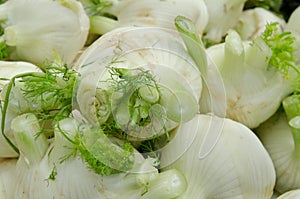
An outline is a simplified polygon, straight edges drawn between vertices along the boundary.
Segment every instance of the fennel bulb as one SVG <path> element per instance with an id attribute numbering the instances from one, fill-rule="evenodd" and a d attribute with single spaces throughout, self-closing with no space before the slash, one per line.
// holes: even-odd
<path id="1" fill-rule="evenodd" d="M 266 9 L 260 7 L 256 7 L 256 8 L 245 10 L 240 16 L 237 23 L 236 24 L 233 28 L 237 31 L 243 40 L 251 40 L 260 35 L 264 31 L 267 24 L 275 22 L 279 22 L 278 23 L 283 30 L 285 28 L 286 24 L 285 20 L 274 13 Z"/>
<path id="2" fill-rule="evenodd" d="M 200 109 L 202 113 L 213 112 L 217 115 L 222 116 L 224 108 L 226 109 L 226 117 L 227 117 L 242 123 L 250 128 L 255 128 L 274 114 L 280 105 L 282 99 L 293 91 L 292 85 L 296 78 L 297 68 L 295 61 L 293 44 L 294 40 L 292 36 L 287 32 L 281 33 L 278 29 L 277 22 L 267 26 L 265 31 L 258 37 L 251 41 L 243 41 L 237 32 L 232 30 L 228 34 L 225 39 L 225 43 L 215 45 L 207 49 L 208 61 L 208 68 L 214 68 L 217 66 L 218 70 L 213 73 L 208 73 L 207 79 L 212 79 L 221 75 L 224 85 L 226 96 L 226 102 L 225 107 L 220 107 L 210 104 L 208 92 L 203 93 L 200 103 Z M 211 106 L 219 108 L 215 110 L 211 110 Z M 218 98 L 211 103 L 218 103 Z"/>
<path id="3" fill-rule="evenodd" d="M 81 4 L 74 0 L 58 0 L 54 1 L 50 0 L 10 0 L 0 5 L 0 17 L 1 25 L 4 29 L 4 38 L 6 43 L 11 49 L 10 59 L 28 61 L 43 67 L 45 60 L 52 62 L 57 55 L 63 59 L 64 63 L 71 64 L 78 52 L 82 48 L 86 41 L 89 28 L 89 20 Z"/>
<path id="4" fill-rule="evenodd" d="M 286 28 L 288 30 L 300 32 L 300 29 L 298 25 L 299 23 L 297 19 L 299 18 L 300 12 L 300 6 L 298 6 L 292 13 L 288 20 Z"/>
<path id="5" fill-rule="evenodd" d="M 271 159 L 267 152 L 260 141 L 250 129 L 240 123 L 236 122 L 232 120 L 211 115 L 198 115 L 187 123 L 183 124 L 174 132 L 174 136 L 170 143 L 160 150 L 161 154 L 161 168 L 163 172 L 166 169 L 175 168 L 183 173 L 187 181 L 187 189 L 180 198 L 192 198 L 196 199 L 213 198 L 241 198 L 250 199 L 254 198 L 267 199 L 271 198 L 275 182 L 275 170 Z"/>
<path id="6" fill-rule="evenodd" d="M 73 70 L 68 68 L 61 63 L 53 63 L 44 69 L 44 71 L 40 70 L 24 72 L 13 76 L 7 83 L 1 93 L 2 101 L 3 99 L 3 106 L 2 115 L 5 115 L 7 111 L 12 111 L 18 114 L 31 112 L 39 114 L 43 113 L 47 120 L 51 119 L 58 120 L 58 117 L 63 117 L 71 112 L 71 105 L 73 88 L 78 74 Z M 53 112 L 52 110 L 58 110 Z M 3 117 L 4 121 L 5 117 Z"/>
<path id="7" fill-rule="evenodd" d="M 175 25 L 185 45 L 190 56 L 191 56 L 202 75 L 202 81 L 203 87 L 200 100 L 200 111 L 201 113 L 204 106 L 204 110 L 210 110 L 210 112 L 218 112 L 218 116 L 225 117 L 226 113 L 226 96 L 223 79 L 219 72 L 219 70 L 216 65 L 212 64 L 208 65 L 208 58 L 207 54 L 206 49 L 192 21 L 184 16 L 178 16 L 175 20 Z"/>
<path id="8" fill-rule="evenodd" d="M 300 189 L 300 184 L 299 167 L 300 165 L 298 151 L 299 127 L 298 123 L 299 109 L 299 82 L 296 82 L 294 89 L 293 94 L 283 99 L 282 103 L 283 109 L 280 108 L 273 116 L 258 127 L 256 131 L 269 153 L 274 163 L 277 178 L 276 181 L 276 190 L 282 194 L 293 189 Z M 295 36 L 296 40 L 293 44 L 294 48 L 298 49 L 295 53 L 295 57 L 298 58 L 297 63 L 299 63 L 299 31 L 297 24 L 298 23 L 296 19 L 299 14 L 300 9 L 296 9 L 293 16 L 287 24 L 285 31 L 291 31 L 293 36 Z M 299 71 L 297 71 L 298 75 L 299 77 Z"/>
<path id="9" fill-rule="evenodd" d="M 294 189 L 296 190 L 291 190 L 284 193 L 277 198 L 278 199 L 296 199 L 300 197 L 300 189 Z"/>
<path id="10" fill-rule="evenodd" d="M 184 122 L 192 118 L 198 111 L 198 102 L 201 95 L 202 85 L 201 74 L 186 51 L 182 41 L 175 31 L 153 27 L 123 27 L 112 31 L 102 36 L 88 48 L 84 52 L 79 58 L 75 66 L 81 75 L 79 79 L 74 107 L 79 110 L 88 121 L 94 124 L 106 125 L 116 121 L 116 126 L 125 131 L 130 138 L 138 140 L 143 140 L 152 138 L 176 127 L 180 122 Z"/>
<path id="11" fill-rule="evenodd" d="M 162 198 L 171 198 L 176 197 L 181 194 L 186 187 L 185 179 L 179 171 L 175 170 L 171 170 L 161 173 L 154 167 L 156 160 L 151 158 L 145 158 L 136 150 L 133 158 L 134 163 L 129 171 L 121 170 L 116 173 L 96 173 L 97 167 L 105 169 L 109 167 L 105 159 L 112 159 L 122 163 L 122 159 L 115 159 L 114 156 L 119 157 L 119 152 L 113 150 L 109 151 L 97 150 L 90 153 L 100 161 L 99 164 L 90 164 L 90 161 L 86 161 L 87 153 L 82 153 L 82 150 L 76 151 L 78 146 L 73 142 L 78 135 L 79 131 L 89 127 L 82 123 L 76 115 L 77 119 L 71 118 L 65 118 L 58 123 L 55 129 L 55 136 L 52 145 L 52 149 L 49 153 L 49 165 L 55 165 L 55 175 L 53 180 L 66 198 L 78 199 L 85 198 L 107 198 L 111 199 L 126 198 L 131 199 Z M 111 142 L 99 137 L 98 141 L 102 141 L 102 145 L 116 145 L 111 137 Z M 177 181 L 177 184 L 170 188 L 169 182 Z M 107 157 L 101 157 L 96 154 L 103 154 Z M 121 168 L 110 168 L 113 170 Z M 84 136 L 92 136 L 90 134 Z"/>
<path id="12" fill-rule="evenodd" d="M 0 78 L 1 76 L 0 85 L 0 89 L 2 90 L 4 86 L 10 79 L 16 75 L 23 73 L 30 72 L 36 72 L 41 71 L 37 66 L 33 64 L 28 62 L 17 61 L 0 61 Z M 6 79 L 8 80 L 3 80 Z"/>
<path id="13" fill-rule="evenodd" d="M 244 3 L 245 5 L 246 0 L 204 0 L 208 11 L 209 18 L 207 26 L 205 28 L 204 33 L 204 38 L 212 42 L 217 43 L 221 42 L 222 37 L 226 34 L 228 30 L 234 27 L 243 11 Z"/>
<path id="14" fill-rule="evenodd" d="M 0 61 L 0 95 L 1 109 L 0 107 L 1 113 L 0 118 L 1 122 L 0 126 L 1 128 L 0 143 L 0 157 L 4 158 L 5 156 L 6 158 L 13 157 L 17 157 L 18 155 L 9 144 L 6 139 L 14 140 L 10 125 L 12 119 L 18 115 L 18 110 L 9 108 L 5 114 L 4 111 L 5 97 L 5 93 L 7 86 L 7 85 L 12 78 L 16 75 L 19 75 L 24 73 L 33 72 L 40 72 L 41 70 L 36 66 L 30 63 L 26 62 Z M 3 120 L 2 120 L 4 113 L 6 118 L 7 119 Z"/>
<path id="15" fill-rule="evenodd" d="M 277 113 L 272 116 L 272 117 L 262 124 L 255 130 L 265 147 L 268 151 L 273 161 L 276 171 L 276 185 L 275 189 L 281 194 L 287 191 L 300 188 L 300 174 L 299 169 L 300 165 L 299 156 L 299 127 L 298 123 L 299 107 L 299 95 L 293 95 L 288 97 L 283 100 L 283 109 L 279 109 Z"/>
<path id="16" fill-rule="evenodd" d="M 74 153 L 74 146 L 59 130 L 51 143 L 46 138 L 44 134 L 37 135 L 40 131 L 40 127 L 37 118 L 31 113 L 18 116 L 12 121 L 12 125 L 17 144 L 20 150 L 20 156 L 16 165 L 16 174 L 15 178 L 16 182 L 16 187 L 14 191 L 14 198 L 30 199 L 51 198 L 81 199 L 84 198 L 120 198 L 106 195 L 108 191 L 104 187 L 109 184 L 103 180 L 102 176 L 95 173 L 87 167 L 86 163 L 73 153 L 69 154 L 70 151 Z M 66 133 L 72 133 L 73 128 L 72 123 L 66 119 L 62 125 L 62 130 L 70 130 Z M 129 184 L 130 180 L 125 180 L 128 178 L 126 174 L 120 175 L 116 182 L 123 180 L 127 189 L 131 185 Z M 143 192 L 141 188 L 138 193 Z M 111 195 L 115 195 L 115 191 Z M 131 178 L 135 179 L 135 176 Z"/>
<path id="17" fill-rule="evenodd" d="M 296 42 L 294 44 L 296 50 L 295 53 L 295 57 L 297 58 L 297 62 L 299 65 L 300 61 L 300 31 L 299 24 L 300 10 L 300 6 L 298 6 L 291 14 L 287 22 L 287 24 L 285 28 L 285 31 L 291 31 L 293 36 L 296 38 Z"/>
<path id="18" fill-rule="evenodd" d="M 17 159 L 13 158 L 9 158 L 7 159 L 0 159 L 0 198 L 7 199 L 15 198 L 14 197 L 14 186 L 16 182 L 15 179 L 16 169 L 16 165 Z"/>
<path id="19" fill-rule="evenodd" d="M 1 98 L 3 105 L 1 108 L 1 131 L 3 136 L 9 145 L 18 153 L 18 150 L 10 136 L 10 131 L 11 119 L 20 114 L 27 113 L 32 113 L 37 114 L 41 123 L 43 131 L 44 132 L 50 129 L 51 124 L 69 115 L 72 109 L 72 105 L 73 87 L 76 79 L 77 73 L 73 70 L 61 65 L 61 63 L 54 63 L 49 66 L 43 71 L 40 70 L 27 72 L 18 74 L 12 77 L 1 92 Z M 47 132 L 47 136 L 51 136 L 52 131 Z"/>
<path id="20" fill-rule="evenodd" d="M 48 179 L 51 173 L 52 169 L 47 160 L 49 158 L 46 154 L 49 144 L 47 139 L 44 134 L 37 135 L 41 132 L 39 123 L 35 115 L 30 113 L 18 116 L 12 120 L 11 126 L 13 131 L 16 142 L 20 152 L 20 155 L 16 164 L 15 185 L 14 194 L 14 198 L 31 199 L 36 199 L 43 198 L 48 199 L 58 198 L 62 197 L 54 183 Z"/>
<path id="21" fill-rule="evenodd" d="M 167 28 L 176 29 L 173 22 L 176 16 L 181 15 L 190 18 L 194 22 L 198 32 L 202 34 L 204 29 L 206 26 L 209 18 L 205 2 L 202 0 L 195 1 L 193 0 L 188 0 L 184 1 L 180 0 L 164 0 L 166 1 L 154 0 L 150 1 L 146 0 L 124 0 L 119 3 L 117 14 L 118 20 L 120 26 L 155 26 Z"/>

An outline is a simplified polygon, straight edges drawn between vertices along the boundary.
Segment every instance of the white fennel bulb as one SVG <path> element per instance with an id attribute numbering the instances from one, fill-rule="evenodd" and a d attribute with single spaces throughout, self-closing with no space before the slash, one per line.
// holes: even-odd
<path id="1" fill-rule="evenodd" d="M 79 58 L 75 66 L 81 74 L 76 92 L 77 108 L 88 121 L 95 124 L 99 122 L 102 124 L 112 117 L 132 138 L 141 139 L 148 139 L 156 135 L 164 134 L 166 126 L 167 131 L 173 128 L 180 122 L 189 120 L 198 110 L 198 102 L 200 98 L 202 89 L 202 81 L 200 72 L 187 52 L 183 43 L 177 32 L 161 28 L 153 27 L 123 27 L 110 32 L 102 36 L 89 47 L 83 53 Z M 135 125 L 148 118 L 152 122 L 139 125 Z M 129 109 L 128 103 L 136 103 L 131 106 L 137 108 Z"/>
<path id="2" fill-rule="evenodd" d="M 93 172 L 88 168 L 86 163 L 78 156 L 76 154 L 76 150 L 73 144 L 69 139 L 74 139 L 75 134 L 78 129 L 78 125 L 72 118 L 66 118 L 58 122 L 54 130 L 54 138 L 51 144 L 51 148 L 52 148 L 46 156 L 48 157 L 48 162 L 49 166 L 53 169 L 54 173 L 52 181 L 56 184 L 59 190 L 66 199 L 95 198 L 103 198 L 99 192 L 101 189 L 101 180 L 99 175 Z"/>
<path id="3" fill-rule="evenodd" d="M 0 61 L 0 78 L 1 76 L 0 84 L 0 88 L 2 91 L 3 86 L 8 83 L 8 81 L 16 75 L 23 73 L 30 72 L 37 72 L 41 71 L 40 68 L 33 64 L 28 62 L 16 61 Z M 3 80 L 6 79 L 8 80 Z"/>
<path id="4" fill-rule="evenodd" d="M 286 192 L 282 194 L 278 197 L 276 198 L 279 199 L 296 199 L 300 198 L 300 189 L 294 189 L 296 190 L 291 190 Z"/>
<path id="5" fill-rule="evenodd" d="M 287 31 L 291 31 L 293 36 L 296 38 L 295 47 L 297 49 L 295 53 L 297 60 L 298 65 L 300 62 L 300 24 L 299 20 L 300 16 L 300 6 L 299 6 L 292 12 L 287 22 L 285 29 Z"/>
<path id="6" fill-rule="evenodd" d="M 80 2 L 73 0 L 58 0 L 54 1 L 50 0 L 10 0 L 0 6 L 0 20 L 4 30 L 4 38 L 6 43 L 12 50 L 10 58 L 14 60 L 19 60 L 28 61 L 42 66 L 45 61 L 53 61 L 56 55 L 59 55 L 65 63 L 70 64 L 83 46 L 86 41 L 89 29 L 89 20 Z"/>
<path id="7" fill-rule="evenodd" d="M 276 171 L 276 185 L 275 189 L 282 194 L 285 192 L 295 189 L 300 189 L 300 174 L 299 169 L 300 165 L 299 152 L 299 109 L 299 95 L 293 95 L 288 97 L 283 100 L 283 108 L 279 109 L 272 117 L 262 124 L 255 130 L 265 147 L 268 151 L 273 161 Z"/>
<path id="8" fill-rule="evenodd" d="M 37 66 L 27 62 L 22 62 L 4 61 L 0 61 L 0 95 L 1 107 L 5 106 L 4 105 L 5 100 L 6 101 L 5 97 L 6 95 L 6 87 L 9 82 L 14 76 L 30 72 L 37 72 L 42 71 Z M 8 143 L 4 136 L 4 135 L 8 137 L 10 140 L 14 140 L 12 130 L 11 132 L 10 124 L 13 118 L 17 116 L 18 115 L 18 111 L 10 108 L 9 107 L 5 113 L 5 119 L 1 119 L 3 118 L 4 110 L 1 108 L 0 121 L 2 121 L 0 125 L 1 129 L 0 142 L 0 157 L 4 158 L 5 156 L 6 158 L 13 157 L 17 157 L 18 155 Z"/>
<path id="9" fill-rule="evenodd" d="M 16 164 L 16 170 L 15 183 L 14 198 L 19 199 L 19 198 L 26 199 L 35 199 L 44 198 L 46 199 L 61 198 L 62 196 L 58 191 L 54 182 L 49 179 L 50 174 L 52 173 L 52 166 L 48 164 L 48 157 L 46 153 L 48 149 L 48 141 L 44 134 L 39 134 L 41 131 L 38 120 L 34 114 L 28 113 L 19 116 L 13 119 L 12 124 L 12 128 L 20 154 L 20 155 Z"/>
<path id="10" fill-rule="evenodd" d="M 213 42 L 217 43 L 221 42 L 222 37 L 226 34 L 228 30 L 234 27 L 243 11 L 244 3 L 247 1 L 245 0 L 204 0 L 208 11 L 209 18 L 208 23 L 204 31 L 205 35 L 203 36 L 207 39 Z"/>
<path id="11" fill-rule="evenodd" d="M 16 181 L 15 182 L 16 178 L 16 165 L 17 159 L 13 158 L 9 158 L 5 159 L 0 159 L 0 198 L 10 199 L 14 198 L 14 193 L 15 189 L 14 188 Z"/>
<path id="12" fill-rule="evenodd" d="M 164 0 L 166 1 L 156 0 L 149 1 L 147 0 L 125 0 L 118 4 L 118 12 L 117 14 L 119 25 L 124 26 L 132 25 L 137 26 L 155 26 L 167 28 L 175 29 L 174 23 L 174 19 L 179 15 L 181 15 L 191 19 L 194 22 L 198 32 L 202 33 L 207 24 L 208 20 L 208 14 L 206 6 L 203 0 L 194 1 L 194 0 L 181 1 L 183 0 Z"/>
<path id="13" fill-rule="evenodd" d="M 213 112 L 217 115 L 223 116 L 225 108 L 225 116 L 234 120 L 242 123 L 250 128 L 255 128 L 274 114 L 280 105 L 282 99 L 293 91 L 292 82 L 294 81 L 296 72 L 291 65 L 295 65 L 292 46 L 293 40 L 289 33 L 281 33 L 277 28 L 277 24 L 273 23 L 268 26 L 263 34 L 251 41 L 242 41 L 239 35 L 236 31 L 230 31 L 225 39 L 225 43 L 215 45 L 207 49 L 208 61 L 208 68 L 214 68 L 217 66 L 218 70 L 211 71 L 205 79 L 213 79 L 219 75 L 222 77 L 224 89 L 226 94 L 225 107 L 218 106 L 217 103 L 223 104 L 224 99 L 220 98 L 216 98 L 216 100 L 210 101 L 210 92 L 204 92 L 200 102 L 200 109 L 202 113 Z M 214 111 L 210 107 L 218 107 Z M 221 87 L 218 85 L 209 85 L 207 86 L 216 86 Z M 292 56 L 285 56 L 287 54 Z M 286 36 L 280 36 L 281 34 Z"/>
<path id="14" fill-rule="evenodd" d="M 12 128 L 20 155 L 15 163 L 15 167 L 13 166 L 2 175 L 12 175 L 10 179 L 3 183 L 3 191 L 7 191 L 13 198 L 20 199 L 36 199 L 45 198 L 58 199 L 62 198 L 66 199 L 99 198 L 105 198 L 116 199 L 120 198 L 137 199 L 148 199 L 163 198 L 170 199 L 179 196 L 186 188 L 186 182 L 184 176 L 178 171 L 174 169 L 161 173 L 154 167 L 156 160 L 151 158 L 145 159 L 138 151 L 132 152 L 134 162 L 130 170 L 126 171 L 121 170 L 115 173 L 101 174 L 96 172 L 95 166 L 106 169 L 110 167 L 101 161 L 106 159 L 110 161 L 117 161 L 122 163 L 124 159 L 120 158 L 121 148 L 104 136 L 94 139 L 97 132 L 93 131 L 89 132 L 89 125 L 77 121 L 72 118 L 66 118 L 60 121 L 55 131 L 54 138 L 50 140 L 43 134 L 36 116 L 31 113 L 26 113 L 13 119 L 12 124 Z M 14 183 L 14 190 L 4 187 L 12 184 L 9 183 Z M 95 165 L 90 163 L 91 159 L 100 161 Z M 94 147 L 87 144 L 94 141 L 98 144 Z"/>
<path id="15" fill-rule="evenodd" d="M 271 159 L 261 142 L 251 130 L 242 124 L 229 119 L 219 117 L 212 115 L 197 115 L 194 119 L 182 125 L 176 130 L 175 134 L 170 143 L 160 150 L 161 154 L 161 170 L 174 168 L 182 172 L 186 179 L 187 183 L 187 188 L 180 198 L 185 199 L 193 198 L 194 199 L 221 198 L 224 199 L 236 199 L 240 198 L 249 199 L 257 198 L 264 199 L 270 199 L 272 195 L 275 182 L 275 170 Z"/>
<path id="16" fill-rule="evenodd" d="M 281 28 L 285 28 L 286 24 L 285 20 L 274 13 L 266 9 L 259 7 L 255 7 L 257 8 L 249 9 L 245 10 L 240 16 L 236 24 L 233 28 L 238 32 L 243 40 L 251 40 L 258 36 L 264 31 L 266 26 L 268 23 L 277 22 L 280 24 Z"/>
<path id="17" fill-rule="evenodd" d="M 127 191 L 131 190 L 128 188 L 136 189 L 140 196 L 145 187 L 138 188 L 137 182 L 132 186 L 132 180 L 136 180 L 136 175 L 128 176 L 128 174 L 119 175 L 112 185 L 109 184 L 103 179 L 104 177 L 94 172 L 87 165 L 80 157 L 76 155 L 76 149 L 74 143 L 70 142 L 71 137 L 70 133 L 79 130 L 74 128 L 79 126 L 74 126 L 74 122 L 67 119 L 63 122 L 61 128 L 57 132 L 51 145 L 43 133 L 38 136 L 41 130 L 37 119 L 33 114 L 29 113 L 18 116 L 12 121 L 12 125 L 14 133 L 20 153 L 16 166 L 14 198 L 19 199 L 36 199 L 45 198 L 58 199 L 63 198 L 68 199 L 97 198 L 120 198 L 120 195 L 115 193 L 124 186 Z M 108 189 L 118 182 L 120 183 L 120 188 L 110 192 Z M 103 154 L 103 151 L 98 152 Z M 64 136 L 62 133 L 66 133 Z"/>
<path id="18" fill-rule="evenodd" d="M 160 173 L 154 166 L 156 160 L 151 158 L 144 158 L 139 152 L 135 151 L 133 156 L 134 162 L 132 168 L 127 171 L 121 171 L 111 174 L 102 174 L 96 173 L 97 167 L 106 167 L 104 164 L 101 166 L 101 163 L 91 165 L 86 157 L 88 153 L 83 153 L 82 150 L 74 156 L 74 149 L 76 150 L 77 144 L 73 142 L 76 136 L 78 136 L 78 130 L 82 128 L 82 123 L 72 118 L 66 118 L 60 121 L 55 131 L 55 137 L 53 143 L 53 148 L 49 154 L 50 165 L 55 165 L 55 169 L 56 173 L 54 181 L 65 198 L 69 199 L 96 198 L 103 198 L 116 199 L 120 198 L 129 199 L 140 199 L 171 198 L 176 197 L 181 194 L 186 187 L 185 180 L 181 173 L 176 170 L 170 170 L 164 173 Z M 111 161 L 123 161 L 120 159 L 113 159 L 117 154 L 112 151 L 100 151 L 94 151 L 95 158 L 101 159 L 95 154 L 106 154 Z M 176 180 L 177 184 L 171 187 L 169 183 Z M 107 145 L 106 141 L 102 140 L 102 145 Z M 100 143 L 102 138 L 99 138 Z"/>

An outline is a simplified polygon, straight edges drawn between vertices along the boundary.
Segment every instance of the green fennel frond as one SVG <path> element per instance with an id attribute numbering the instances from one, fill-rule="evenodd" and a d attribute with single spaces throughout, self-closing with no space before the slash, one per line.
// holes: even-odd
<path id="1" fill-rule="evenodd" d="M 1 36 L 0 37 L 0 60 L 7 60 L 9 56 L 8 47 L 4 41 L 2 43 L 1 38 Z M 1 33 L 0 34 L 1 35 Z"/>
<path id="2" fill-rule="evenodd" d="M 80 154 L 84 161 L 88 164 L 90 169 L 96 173 L 102 175 L 110 175 L 130 170 L 132 168 L 134 161 L 134 147 L 130 143 L 125 141 L 122 145 L 118 145 L 110 140 L 103 132 L 100 128 L 91 128 L 76 135 L 75 140 L 76 149 L 80 152 Z"/>
<path id="3" fill-rule="evenodd" d="M 9 56 L 8 47 L 6 44 L 4 37 L 4 29 L 1 25 L 2 20 L 1 22 L 0 20 L 0 60 L 4 60 L 8 59 Z M 1 2 L 1 0 L 0 0 L 0 4 L 3 3 L 5 2 Z"/>
<path id="4" fill-rule="evenodd" d="M 56 165 L 54 165 L 48 178 L 47 177 L 47 181 L 52 180 L 50 181 L 54 181 L 55 180 L 58 173 L 57 174 L 57 170 Z"/>
<path id="5" fill-rule="evenodd" d="M 148 125 L 153 126 L 153 129 L 148 132 L 150 134 L 156 134 L 161 130 L 155 129 L 153 121 L 154 120 L 158 121 L 163 128 L 163 130 L 166 134 L 168 133 L 165 124 L 166 116 L 162 106 L 160 103 L 160 91 L 159 86 L 154 77 L 150 72 L 142 68 L 136 68 L 132 69 L 124 68 L 117 68 L 111 67 L 109 69 L 110 77 L 107 81 L 109 85 L 109 90 L 113 94 L 111 98 L 112 106 L 111 110 L 115 118 L 121 118 L 122 128 L 125 132 L 130 132 L 134 131 L 138 133 L 140 129 Z M 117 124 L 117 128 L 119 127 Z"/>
<path id="6" fill-rule="evenodd" d="M 150 157 L 156 160 L 157 160 L 157 164 L 155 165 L 159 166 L 159 162 L 161 154 L 160 153 L 160 149 L 164 147 L 168 142 L 169 144 L 169 138 L 165 135 L 161 135 L 163 136 L 153 138 L 153 139 L 143 141 L 137 148 L 140 153 L 144 154 L 144 156 Z"/>
<path id="7" fill-rule="evenodd" d="M 300 67 L 297 63 L 297 60 L 294 54 L 296 50 L 294 46 L 294 43 L 296 39 L 291 32 L 280 31 L 278 27 L 278 23 L 274 22 L 266 25 L 266 30 L 262 33 L 261 37 L 266 43 L 272 51 L 272 55 L 269 62 L 269 67 L 274 67 L 282 72 L 283 76 L 288 79 L 292 76 L 291 71 L 296 74 L 294 75 L 292 85 L 294 89 L 293 94 L 298 95 L 300 92 Z"/>
<path id="8" fill-rule="evenodd" d="M 112 2 L 108 0 L 92 0 L 92 1 L 94 5 L 93 9 L 98 13 L 101 13 L 103 10 L 104 9 L 108 7 L 112 6 Z"/>
<path id="9" fill-rule="evenodd" d="M 292 35 L 291 32 L 280 31 L 278 26 L 278 22 L 272 22 L 274 23 L 267 24 L 266 27 L 265 31 L 262 33 L 260 37 L 262 38 L 272 51 L 272 54 L 270 58 L 269 65 L 270 67 L 274 67 L 281 71 L 282 73 L 285 77 L 289 77 L 289 73 L 290 69 L 296 70 L 295 71 L 299 74 L 300 72 L 298 67 L 296 64 L 296 59 L 294 55 L 295 50 L 293 46 L 295 39 Z"/>
<path id="10" fill-rule="evenodd" d="M 156 81 L 155 80 L 153 76 L 150 72 L 150 71 L 145 70 L 142 68 L 126 69 L 128 68 L 120 68 L 110 67 L 109 70 L 110 75 L 111 79 L 107 80 L 109 81 L 111 86 L 115 91 L 122 90 L 124 89 L 126 93 L 127 92 L 131 91 L 132 89 L 136 90 L 138 88 L 143 85 L 146 85 L 152 87 L 157 87 Z"/>
<path id="11" fill-rule="evenodd" d="M 145 100 L 146 96 L 142 96 L 141 92 L 141 88 L 146 88 L 151 93 L 149 94 L 154 96 L 154 92 L 158 92 L 158 86 L 155 80 L 150 72 L 145 70 L 141 68 L 131 69 L 121 68 L 117 68 L 111 67 L 109 70 L 111 77 L 108 81 L 110 86 L 110 90 L 115 93 L 119 92 L 123 95 L 118 98 L 119 103 L 123 103 L 128 101 L 128 105 L 129 109 L 130 117 L 136 124 L 142 125 L 149 121 L 149 116 L 148 111 L 153 104 L 157 103 L 157 101 L 151 102 Z M 119 104 L 116 102 L 116 106 Z"/>
<path id="12" fill-rule="evenodd" d="M 46 72 L 31 72 L 15 75 L 8 83 L 2 108 L 1 129 L 2 134 L 6 140 L 15 151 L 19 152 L 17 148 L 9 139 L 5 134 L 5 127 L 6 115 L 7 111 L 10 101 L 11 93 L 15 86 L 17 86 L 16 83 L 19 82 L 18 86 L 22 86 L 21 87 L 23 98 L 18 100 L 26 100 L 28 108 L 27 112 L 31 112 L 35 114 L 41 122 L 42 121 L 49 120 L 53 123 L 61 119 L 67 117 L 71 113 L 72 109 L 72 102 L 73 88 L 78 74 L 73 70 L 68 68 L 64 65 L 57 64 L 53 64 L 46 68 Z"/>
<path id="13" fill-rule="evenodd" d="M 127 135 L 123 130 L 118 127 L 118 125 L 112 116 L 110 116 L 107 121 L 101 124 L 100 126 L 105 135 L 119 138 L 123 140 L 127 140 Z"/>
<path id="14" fill-rule="evenodd" d="M 23 90 L 25 97 L 31 99 L 33 103 L 40 104 L 41 113 L 41 118 L 48 119 L 54 119 L 59 120 L 67 116 L 71 111 L 72 100 L 73 92 L 74 85 L 78 75 L 78 73 L 72 69 L 70 69 L 65 65 L 61 65 L 53 64 L 46 68 L 44 73 L 35 74 L 30 76 L 26 76 L 22 77 L 19 81 L 25 84 Z M 49 114 L 54 112 L 56 114 Z"/>
<path id="15" fill-rule="evenodd" d="M 115 18 L 115 16 L 113 16 L 109 13 L 107 13 L 106 14 L 105 9 L 111 7 L 113 4 L 111 0 L 80 0 L 83 4 L 86 11 L 89 16 L 98 16 L 96 15 L 111 17 L 111 18 Z"/>

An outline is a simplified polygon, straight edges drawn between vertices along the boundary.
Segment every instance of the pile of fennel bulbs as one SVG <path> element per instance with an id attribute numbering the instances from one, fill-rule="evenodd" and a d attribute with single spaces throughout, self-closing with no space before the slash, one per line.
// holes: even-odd
<path id="1" fill-rule="evenodd" d="M 300 66 L 300 8 L 296 9 L 288 20 L 264 8 L 257 7 L 244 10 L 246 0 L 190 0 L 186 1 L 178 0 L 109 0 L 105 1 L 83 0 L 5 0 L 0 2 L 0 198 L 11 199 L 214 199 L 300 199 L 300 164 L 299 160 L 300 106 L 299 88 Z"/>

